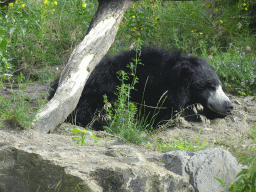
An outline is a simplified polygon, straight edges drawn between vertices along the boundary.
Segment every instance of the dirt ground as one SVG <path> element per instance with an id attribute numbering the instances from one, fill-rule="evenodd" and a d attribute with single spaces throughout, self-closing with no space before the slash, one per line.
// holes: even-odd
<path id="1" fill-rule="evenodd" d="M 203 116 L 198 116 L 199 122 L 188 122 L 182 117 L 176 118 L 176 124 L 170 128 L 165 129 L 157 134 L 152 138 L 155 142 L 156 137 L 164 140 L 168 142 L 175 138 L 181 141 L 187 140 L 191 141 L 191 140 L 195 141 L 195 136 L 198 137 L 200 142 L 207 140 L 206 145 L 222 147 L 230 151 L 233 155 L 237 157 L 242 155 L 241 152 L 244 154 L 248 153 L 248 149 L 255 145 L 252 140 L 247 134 L 251 132 L 251 128 L 256 121 L 256 105 L 255 98 L 251 96 L 248 96 L 244 98 L 228 94 L 227 94 L 234 105 L 234 109 L 232 114 L 223 119 L 219 119 L 211 120 L 207 119 Z M 38 105 L 37 99 L 44 99 L 48 91 L 48 84 L 43 84 L 35 82 L 31 83 L 28 83 L 26 89 L 22 91 L 30 100 L 29 105 L 30 109 L 36 108 Z M 111 145 L 111 143 L 116 143 L 118 139 L 105 132 L 95 132 L 97 136 L 101 137 L 103 139 L 96 145 Z M 23 131 L 16 125 L 7 121 L 4 121 L 3 125 L 0 129 L 9 132 L 16 134 L 21 134 L 27 131 Z M 71 135 L 63 128 L 73 128 L 78 126 L 63 123 L 55 129 L 51 134 Z M 4 98 L 13 99 L 13 95 L 9 84 L 5 84 L 6 88 L 5 89 L 1 88 L 0 95 Z M 88 137 L 88 144 L 95 145 L 93 140 Z M 14 85 L 12 89 L 19 90 L 18 86 Z M 156 144 L 151 148 L 156 151 Z M 199 137 L 199 130 L 201 130 L 201 133 Z M 123 143 L 119 140 L 118 142 Z"/>

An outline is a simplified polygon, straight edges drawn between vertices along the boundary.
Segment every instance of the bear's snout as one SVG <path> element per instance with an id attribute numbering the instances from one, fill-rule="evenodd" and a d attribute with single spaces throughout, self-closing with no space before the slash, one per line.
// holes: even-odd
<path id="1" fill-rule="evenodd" d="M 230 101 L 225 101 L 226 105 L 225 103 L 226 107 L 226 113 L 229 114 L 230 114 L 233 109 L 233 103 L 229 100 Z"/>
<path id="2" fill-rule="evenodd" d="M 226 115 L 230 114 L 233 109 L 233 105 L 229 98 L 226 95 L 223 91 L 221 85 L 219 85 L 216 89 L 215 91 L 211 92 L 210 96 L 207 103 L 207 107 L 211 110 L 219 114 Z"/>

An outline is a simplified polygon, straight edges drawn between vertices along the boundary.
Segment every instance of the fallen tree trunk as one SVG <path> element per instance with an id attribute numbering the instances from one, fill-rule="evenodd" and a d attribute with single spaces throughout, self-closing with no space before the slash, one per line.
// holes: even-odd
<path id="1" fill-rule="evenodd" d="M 65 68 L 61 74 L 57 90 L 54 96 L 37 114 L 32 125 L 32 128 L 41 132 L 46 133 L 50 130 L 54 129 L 58 124 L 62 123 L 75 108 L 78 102 L 85 84 L 90 74 L 103 57 L 107 52 L 113 42 L 117 32 L 119 25 L 122 20 L 123 16 L 126 11 L 136 0 L 98 0 L 99 5 L 96 13 L 90 24 L 87 34 L 81 43 L 76 46 L 71 55 Z"/>

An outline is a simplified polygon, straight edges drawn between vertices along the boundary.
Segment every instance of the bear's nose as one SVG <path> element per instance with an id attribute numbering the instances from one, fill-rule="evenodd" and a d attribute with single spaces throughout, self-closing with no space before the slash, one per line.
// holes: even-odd
<path id="1" fill-rule="evenodd" d="M 233 106 L 232 102 L 228 101 L 226 103 L 226 109 L 227 107 L 226 112 L 229 113 L 233 110 Z"/>

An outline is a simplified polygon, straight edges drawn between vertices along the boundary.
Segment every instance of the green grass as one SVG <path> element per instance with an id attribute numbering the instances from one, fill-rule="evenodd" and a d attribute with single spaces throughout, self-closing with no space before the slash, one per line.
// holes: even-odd
<path id="1" fill-rule="evenodd" d="M 114 43 L 108 53 L 113 54 L 126 50 L 138 40 L 145 45 L 168 48 L 175 47 L 202 58 L 206 58 L 216 72 L 223 83 L 224 91 L 231 91 L 239 96 L 255 95 L 256 59 L 255 33 L 248 27 L 251 20 L 249 12 L 254 0 L 233 0 L 219 1 L 215 0 L 201 1 L 163 1 L 157 0 L 152 4 L 152 0 L 142 0 L 137 2 L 127 11 L 121 24 Z M 0 20 L 0 85 L 3 90 L 4 83 L 18 84 L 19 89 L 13 92 L 13 100 L 0 98 L 0 125 L 5 121 L 15 122 L 19 127 L 28 128 L 36 112 L 28 108 L 29 99 L 22 93 L 25 88 L 24 83 L 38 81 L 45 83 L 51 82 L 57 74 L 53 69 L 66 62 L 72 50 L 83 38 L 97 7 L 97 0 L 66 0 L 62 1 L 44 0 L 18 0 L 13 4 L 0 8 L 1 15 Z M 131 86 L 123 84 L 118 90 L 119 98 L 109 113 L 113 120 L 106 129 L 125 141 L 147 145 L 150 149 L 152 144 L 147 140 L 152 133 L 148 131 L 151 125 L 147 120 L 146 115 L 141 114 L 141 121 L 134 113 L 140 110 L 129 101 L 129 93 Z M 206 149 L 205 142 L 199 143 L 200 132 L 194 141 L 188 141 L 183 138 L 169 142 L 158 140 L 157 145 L 159 151 L 178 150 L 188 150 L 193 151 Z M 253 170 L 245 175 L 247 180 L 243 181 L 243 186 L 253 186 L 249 181 L 253 181 L 255 172 Z M 251 136 L 254 142 L 256 137 L 255 127 L 253 127 Z M 38 108 L 43 106 L 46 100 L 40 100 L 38 104 Z M 120 79 L 126 78 L 127 74 L 121 73 Z M 253 151 L 248 150 L 248 154 L 254 154 Z"/>

